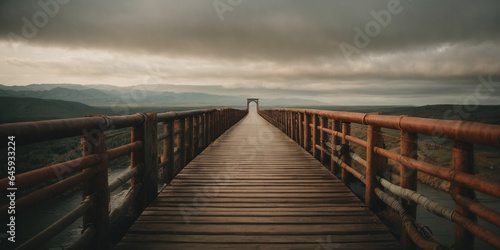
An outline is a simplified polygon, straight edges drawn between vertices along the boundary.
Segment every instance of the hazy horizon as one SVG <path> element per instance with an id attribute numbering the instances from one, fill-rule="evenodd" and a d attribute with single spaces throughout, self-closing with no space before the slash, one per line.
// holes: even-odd
<path id="1" fill-rule="evenodd" d="M 213 0 L 166 1 L 154 0 L 140 1 L 55 0 L 35 1 L 21 0 L 0 2 L 0 80 L 1 85 L 58 84 L 105 85 L 125 87 L 144 86 L 151 91 L 158 91 L 154 87 L 164 83 L 171 87 L 173 92 L 193 92 L 233 96 L 253 96 L 263 98 L 297 98 L 316 101 L 329 105 L 407 105 L 416 106 L 436 104 L 489 105 L 500 105 L 500 1 L 416 1 L 396 0 L 361 2 L 331 1 L 237 1 Z"/>

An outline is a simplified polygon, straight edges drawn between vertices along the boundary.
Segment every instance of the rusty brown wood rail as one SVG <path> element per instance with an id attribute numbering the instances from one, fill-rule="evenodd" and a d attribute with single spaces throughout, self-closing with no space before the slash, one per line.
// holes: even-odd
<path id="1" fill-rule="evenodd" d="M 83 184 L 83 201 L 80 205 L 49 227 L 21 245 L 20 249 L 38 248 L 82 216 L 84 229 L 81 237 L 69 248 L 80 249 L 108 249 L 110 245 L 110 232 L 116 229 L 119 222 L 131 211 L 136 218 L 150 202 L 156 198 L 158 191 L 157 179 L 161 178 L 168 184 L 184 166 L 225 131 L 245 116 L 248 111 L 225 108 L 176 112 L 139 114 L 120 116 L 97 116 L 82 118 L 4 124 L 0 124 L 0 137 L 15 136 L 17 145 L 21 145 L 75 136 L 82 136 L 83 157 L 52 165 L 16 175 L 15 184 L 18 192 L 59 178 L 59 181 L 34 191 L 16 200 L 16 215 L 22 214 L 78 185 Z M 108 182 L 108 161 L 131 154 L 131 168 L 115 181 Z M 131 143 L 107 150 L 105 132 L 131 127 Z M 121 206 L 110 213 L 108 212 L 110 193 L 131 179 L 132 183 L 128 194 Z M 9 183 L 9 178 L 0 179 L 0 193 L 5 196 Z M 8 203 L 0 207 L 0 221 L 6 220 Z M 164 144 L 160 162 L 158 155 L 158 141 Z M 157 134 L 158 122 L 163 128 L 163 133 Z M 163 176 L 157 176 L 160 168 Z"/>
<path id="2" fill-rule="evenodd" d="M 476 215 L 495 225 L 500 227 L 500 213 L 489 208 L 475 200 L 474 192 L 478 191 L 500 199 L 500 182 L 496 182 L 474 175 L 473 144 L 495 147 L 500 147 L 500 126 L 475 122 L 429 119 L 412 117 L 301 109 L 268 109 L 259 110 L 259 114 L 272 124 L 280 129 L 324 164 L 329 156 L 331 172 L 341 171 L 342 181 L 348 186 L 352 175 L 366 184 L 365 204 L 372 209 L 376 203 L 376 199 L 380 199 L 400 212 L 405 230 L 402 231 L 401 242 L 403 247 L 408 250 L 414 244 L 426 249 L 435 249 L 441 247 L 438 243 L 423 237 L 414 229 L 411 221 L 416 219 L 416 203 L 410 199 L 416 189 L 418 171 L 448 181 L 452 184 L 450 193 L 456 205 L 454 211 L 448 211 L 449 219 L 455 223 L 455 249 L 471 249 L 474 243 L 474 238 L 478 237 L 496 248 L 500 248 L 500 236 L 480 225 L 476 221 Z M 442 137 L 456 141 L 453 150 L 453 165 L 451 169 L 422 162 L 417 159 L 418 134 Z M 385 163 L 385 159 L 390 159 L 400 163 L 400 172 L 401 180 L 399 189 L 383 178 L 380 183 L 378 175 Z M 380 129 L 385 128 L 399 130 L 401 134 L 400 143 L 401 155 L 384 149 Z M 367 141 L 363 140 L 350 135 L 351 123 L 367 125 Z M 354 143 L 366 148 L 366 160 L 359 157 L 353 158 L 348 143 Z M 382 188 L 384 187 L 394 188 L 396 194 L 406 193 L 401 205 Z M 353 159 L 365 167 L 366 176 L 351 167 Z M 330 136 L 332 147 L 325 144 Z M 340 156 L 341 162 L 337 161 Z"/>

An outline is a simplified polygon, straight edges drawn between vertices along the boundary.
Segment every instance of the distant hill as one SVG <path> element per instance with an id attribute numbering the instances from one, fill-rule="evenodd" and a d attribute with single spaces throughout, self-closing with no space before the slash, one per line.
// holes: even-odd
<path id="1" fill-rule="evenodd" d="M 60 87 L 58 87 L 48 90 L 22 90 L 22 89 L 15 91 L 16 90 L 6 89 L 0 90 L 0 96 L 21 97 L 28 97 L 44 99 L 52 99 L 68 101 L 74 101 L 87 104 L 88 105 L 99 104 L 103 102 L 110 102 L 114 101 L 118 102 L 119 98 L 115 96 L 105 93 L 99 90 L 93 89 L 83 89 L 79 90 Z"/>
<path id="2" fill-rule="evenodd" d="M 47 100 L 35 98 L 2 97 L 0 99 L 0 123 L 28 121 L 55 119 L 65 118 L 82 117 L 88 114 L 99 114 L 106 113 L 104 109 L 96 108 L 76 102 L 72 102 L 57 100 Z"/>
<path id="3" fill-rule="evenodd" d="M 246 105 L 246 97 L 242 96 L 235 96 L 211 94 L 198 92 L 173 92 L 168 88 L 172 85 L 165 85 L 122 87 L 106 85 L 88 85 L 66 84 L 33 84 L 24 86 L 10 86 L 0 85 L 0 96 L 17 97 L 28 97 L 46 99 L 54 99 L 68 101 L 74 101 L 93 106 L 121 106 L 126 105 L 132 107 L 139 106 L 162 107 L 192 107 L 207 106 L 230 107 Z M 270 105 L 319 105 L 323 103 L 310 100 L 291 98 L 285 98 L 281 99 L 267 99 L 266 103 Z"/>

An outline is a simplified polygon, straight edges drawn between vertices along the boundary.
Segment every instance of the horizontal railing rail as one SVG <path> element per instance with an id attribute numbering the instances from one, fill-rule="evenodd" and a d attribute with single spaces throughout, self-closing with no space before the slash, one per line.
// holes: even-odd
<path id="1" fill-rule="evenodd" d="M 399 213 L 402 223 L 401 244 L 407 250 L 416 245 L 421 248 L 428 249 L 446 248 L 432 235 L 420 233 L 416 212 L 417 203 L 423 206 L 430 212 L 451 221 L 455 224 L 455 249 L 471 249 L 474 244 L 474 237 L 479 238 L 496 248 L 500 248 L 500 236 L 483 226 L 477 223 L 476 215 L 495 226 L 500 227 L 500 213 L 475 200 L 475 191 L 500 199 L 500 183 L 474 174 L 474 144 L 492 147 L 500 147 L 500 126 L 475 122 L 432 119 L 403 116 L 398 116 L 302 109 L 267 109 L 259 110 L 259 114 L 294 140 L 325 165 L 329 157 L 330 170 L 334 174 L 341 171 L 341 180 L 348 187 L 352 176 L 358 179 L 365 184 L 365 203 L 370 209 L 374 209 L 380 200 Z M 452 167 L 450 168 L 418 160 L 418 134 L 448 139 L 455 141 L 452 151 Z M 455 203 L 455 209 L 447 208 L 417 193 L 417 171 L 452 183 L 449 192 Z M 400 154 L 385 149 L 381 130 L 382 128 L 400 130 Z M 399 187 L 382 177 L 382 171 L 386 166 L 388 158 L 400 164 L 399 172 L 400 182 Z M 351 135 L 351 122 L 366 126 L 366 140 Z M 365 159 L 352 151 L 350 142 L 367 149 Z M 362 166 L 365 174 L 353 168 L 354 161 Z M 402 198 L 400 203 L 397 198 Z"/>
<path id="2" fill-rule="evenodd" d="M 69 248 L 74 249 L 109 249 L 111 245 L 110 235 L 115 232 L 124 220 L 136 218 L 158 194 L 158 180 L 162 180 L 165 184 L 169 184 L 178 172 L 212 142 L 233 125 L 244 117 L 248 111 L 225 108 L 176 112 L 139 114 L 120 116 L 96 116 L 81 118 L 4 124 L 0 124 L 0 134 L 2 138 L 15 137 L 17 146 L 33 143 L 70 137 L 81 136 L 82 156 L 62 163 L 58 163 L 15 175 L 15 186 L 11 186 L 11 180 L 7 177 L 0 180 L 0 192 L 3 196 L 13 188 L 19 192 L 24 190 L 27 194 L 15 200 L 16 216 L 34 209 L 41 204 L 79 186 L 83 187 L 83 198 L 81 204 L 41 232 L 21 244 L 18 249 L 38 248 L 65 229 L 79 218 L 83 218 L 83 233 Z M 108 131 L 122 130 L 130 128 L 130 143 L 107 150 L 106 141 Z M 114 180 L 108 181 L 109 161 L 130 155 L 130 168 Z M 131 185 L 128 193 L 121 205 L 109 213 L 110 193 L 122 186 L 130 180 Z M 0 206 L 0 221 L 7 221 L 9 203 Z M 163 153 L 158 157 L 159 142 L 163 145 Z M 164 133 L 158 133 L 158 125 L 162 127 Z M 40 185 L 44 186 L 31 192 Z"/>

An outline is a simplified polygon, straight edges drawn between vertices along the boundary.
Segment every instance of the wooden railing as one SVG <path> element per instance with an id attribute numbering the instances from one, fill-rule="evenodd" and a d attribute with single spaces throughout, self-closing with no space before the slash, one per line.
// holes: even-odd
<path id="1" fill-rule="evenodd" d="M 33 249 L 39 247 L 59 233 L 79 218 L 83 217 L 83 234 L 68 248 L 73 249 L 110 249 L 110 233 L 116 231 L 119 224 L 126 218 L 137 217 L 151 201 L 156 198 L 158 191 L 158 180 L 163 180 L 166 184 L 170 183 L 177 173 L 207 146 L 234 124 L 244 117 L 248 111 L 225 108 L 176 112 L 139 114 L 120 116 L 96 116 L 83 118 L 4 124 L 0 124 L 0 134 L 2 138 L 14 137 L 18 146 L 36 142 L 45 141 L 76 136 L 82 136 L 81 142 L 83 151 L 82 157 L 15 175 L 15 186 L 11 186 L 8 178 L 0 179 L 0 193 L 4 198 L 10 188 L 19 192 L 59 178 L 59 181 L 36 190 L 15 200 L 16 216 L 36 208 L 36 206 L 53 198 L 79 185 L 83 186 L 83 199 L 80 205 L 44 230 L 19 246 L 19 249 Z M 129 155 L 131 156 L 131 168 L 115 180 L 108 182 L 108 161 Z M 106 132 L 126 129 L 131 128 L 131 143 L 111 149 L 106 148 Z M 131 186 L 127 196 L 119 207 L 109 213 L 110 193 L 124 184 L 131 179 Z M 9 203 L 0 207 L 1 223 L 7 220 Z M 163 143 L 163 153 L 158 157 L 158 142 Z M 162 126 L 163 132 L 158 134 L 158 125 Z M 161 171 L 162 175 L 157 174 Z"/>
<path id="2" fill-rule="evenodd" d="M 475 200 L 475 190 L 500 199 L 500 183 L 475 175 L 473 144 L 495 147 L 500 147 L 500 126 L 473 122 L 430 119 L 412 117 L 300 109 L 268 109 L 259 111 L 260 115 L 289 136 L 323 163 L 330 165 L 331 172 L 335 174 L 340 170 L 343 183 L 348 186 L 352 175 L 365 184 L 365 204 L 372 209 L 376 207 L 378 201 L 382 201 L 400 213 L 402 223 L 401 242 L 404 249 L 411 249 L 413 244 L 425 249 L 433 249 L 446 248 L 433 237 L 420 234 L 416 228 L 415 220 L 417 203 L 422 205 L 431 212 L 455 223 L 455 249 L 473 249 L 474 237 L 478 237 L 494 247 L 500 249 L 500 236 L 477 223 L 476 215 L 495 226 L 500 228 L 500 211 L 495 211 Z M 427 163 L 418 160 L 418 134 L 426 135 L 454 140 L 452 169 Z M 451 182 L 449 193 L 455 202 L 455 209 L 450 209 L 430 200 L 415 192 L 417 184 L 417 171 Z M 381 128 L 400 130 L 400 153 L 395 153 L 384 148 Z M 395 185 L 382 177 L 381 173 L 385 166 L 388 158 L 400 164 L 400 186 Z M 366 141 L 351 135 L 351 122 L 366 126 Z M 366 148 L 366 158 L 364 159 L 352 151 L 350 142 Z M 353 168 L 353 160 L 365 168 L 365 175 Z M 396 197 L 403 198 L 401 203 Z"/>

